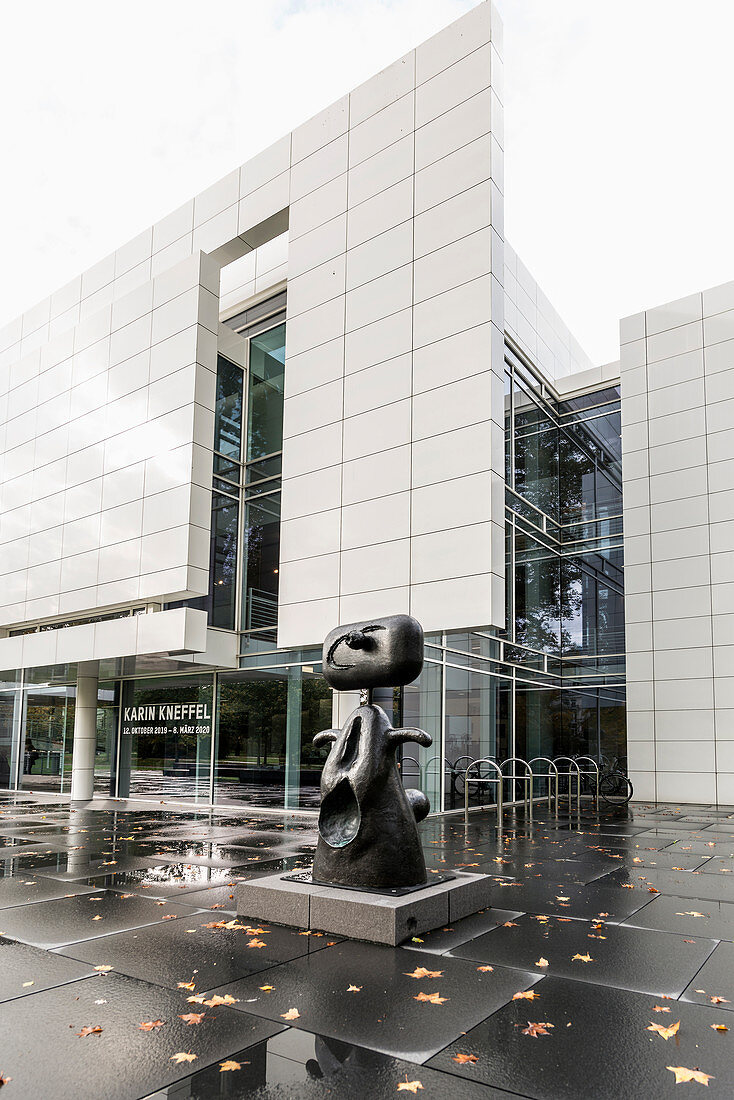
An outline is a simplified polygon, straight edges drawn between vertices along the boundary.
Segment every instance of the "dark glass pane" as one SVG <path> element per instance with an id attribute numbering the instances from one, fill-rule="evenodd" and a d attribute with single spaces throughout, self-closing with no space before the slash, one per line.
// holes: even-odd
<path id="1" fill-rule="evenodd" d="M 551 517 L 558 518 L 559 467 L 558 462 L 558 430 L 548 408 L 518 382 L 514 392 L 515 452 L 514 457 L 515 491 Z"/>
<path id="2" fill-rule="evenodd" d="M 521 645 L 543 651 L 558 652 L 560 645 L 560 560 L 557 555 L 526 535 L 518 532 L 516 536 L 516 560 L 514 584 L 516 641 Z"/>
<path id="3" fill-rule="evenodd" d="M 216 401 L 215 412 L 214 450 L 239 462 L 241 449 L 242 414 L 243 373 L 240 368 L 219 355 L 217 366 Z"/>
<path id="4" fill-rule="evenodd" d="M 76 688 L 71 686 L 44 687 L 39 685 L 25 689 L 25 737 L 21 760 L 21 787 L 67 794 L 70 788 Z"/>
<path id="5" fill-rule="evenodd" d="M 230 498 L 214 492 L 212 498 L 212 522 L 210 576 L 211 589 L 210 598 L 211 603 L 210 622 L 212 626 L 230 629 L 234 629 L 239 508 L 238 502 Z"/>
<path id="6" fill-rule="evenodd" d="M 0 674 L 0 789 L 15 787 L 17 778 L 17 734 L 20 727 L 20 714 L 22 699 L 19 684 L 19 674 L 9 672 Z"/>
<path id="7" fill-rule="evenodd" d="M 119 699 L 119 682 L 100 682 L 98 690 L 97 717 L 97 740 L 95 752 L 94 788 L 95 794 L 114 796 L 116 779 L 116 758 Z"/>
<path id="8" fill-rule="evenodd" d="M 285 344 L 285 324 L 281 325 L 251 339 L 250 348 L 248 412 L 247 462 L 259 459 L 282 449 Z"/>
<path id="9" fill-rule="evenodd" d="M 279 572 L 280 515 L 280 491 L 251 499 L 245 506 L 243 582 L 243 629 L 250 630 L 273 626 L 277 621 L 277 607 Z"/>
<path id="10" fill-rule="evenodd" d="M 328 749 L 315 749 L 312 743 L 315 733 L 332 726 L 332 692 L 322 677 L 299 666 L 238 672 L 221 676 L 219 681 L 215 784 L 215 800 L 221 802 L 271 806 L 318 807 L 320 775 Z"/>
<path id="11" fill-rule="evenodd" d="M 162 798 L 169 797 L 177 800 L 209 802 L 213 681 L 211 673 L 191 676 L 165 677 L 152 680 L 130 680 L 123 683 L 118 793 L 120 797 Z"/>

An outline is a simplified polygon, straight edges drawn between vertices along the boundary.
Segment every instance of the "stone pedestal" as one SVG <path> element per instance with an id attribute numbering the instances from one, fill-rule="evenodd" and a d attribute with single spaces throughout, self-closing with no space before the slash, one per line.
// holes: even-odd
<path id="1" fill-rule="evenodd" d="M 491 880 L 488 876 L 456 872 L 454 878 L 399 897 L 288 880 L 283 875 L 272 875 L 239 884 L 236 891 L 238 917 L 333 934 L 349 938 L 395 946 L 411 937 L 452 923 L 489 906 Z"/>

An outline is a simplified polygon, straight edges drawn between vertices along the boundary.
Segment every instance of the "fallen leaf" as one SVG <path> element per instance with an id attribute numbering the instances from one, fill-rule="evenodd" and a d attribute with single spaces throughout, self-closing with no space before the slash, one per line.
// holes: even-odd
<path id="1" fill-rule="evenodd" d="M 680 1066 L 676 1067 L 668 1065 L 667 1069 L 675 1074 L 675 1084 L 682 1083 L 695 1082 L 707 1086 L 710 1079 L 714 1079 L 713 1076 L 704 1073 L 698 1069 L 691 1070 L 685 1067 Z"/>
<path id="2" fill-rule="evenodd" d="M 232 1060 L 228 1060 L 220 1064 L 220 1072 L 225 1072 L 238 1070 L 242 1068 L 242 1063 Z M 247 1065 L 251 1063 L 247 1062 L 243 1064 Z"/>
<path id="3" fill-rule="evenodd" d="M 430 994 L 427 994 L 422 992 L 413 998 L 417 1000 L 417 1001 L 430 1003 L 439 1005 L 445 1002 L 448 998 L 442 998 L 438 992 Z"/>
<path id="4" fill-rule="evenodd" d="M 727 1032 L 729 1029 L 727 1025 L 723 1024 L 713 1024 L 709 1026 L 714 1030 L 721 1032 Z"/>
<path id="5" fill-rule="evenodd" d="M 297 1009 L 293 1007 L 283 1014 L 281 1014 L 281 1018 L 288 1020 L 294 1020 L 300 1018 L 300 1014 Z"/>
<path id="6" fill-rule="evenodd" d="M 99 1026 L 83 1026 L 81 1030 L 77 1035 L 79 1037 L 86 1037 L 90 1035 L 97 1034 L 101 1033 L 103 1029 Z"/>
<path id="7" fill-rule="evenodd" d="M 724 1003 L 730 1003 L 726 998 L 715 995 L 709 997 L 710 1001 L 715 1004 Z"/>
<path id="8" fill-rule="evenodd" d="M 680 1020 L 669 1027 L 665 1027 L 662 1025 L 652 1023 L 645 1029 L 658 1034 L 667 1041 L 668 1039 L 677 1034 L 680 1026 Z"/>
<path id="9" fill-rule="evenodd" d="M 665 1007 L 657 1005 L 653 1006 L 653 1012 L 666 1013 L 670 1013 L 671 1009 L 669 1007 Z"/>
<path id="10" fill-rule="evenodd" d="M 153 1021 L 143 1022 L 138 1025 L 138 1030 L 151 1031 L 159 1029 L 165 1024 L 165 1021 L 158 1019 Z"/>
<path id="11" fill-rule="evenodd" d="M 259 987 L 261 991 L 265 991 L 268 992 L 273 991 L 275 987 L 271 985 L 266 985 Z"/>
<path id="12" fill-rule="evenodd" d="M 353 992 L 357 993 L 361 991 L 363 987 L 361 986 L 357 986 L 350 984 L 347 989 L 347 992 Z"/>
<path id="13" fill-rule="evenodd" d="M 707 915 L 697 911 L 686 911 L 684 912 L 676 912 L 675 916 L 676 915 L 680 915 L 682 916 L 687 915 L 698 918 L 705 918 Z"/>
<path id="14" fill-rule="evenodd" d="M 34 985 L 34 981 L 30 981 L 22 983 L 22 987 L 25 988 L 31 987 Z"/>
<path id="15" fill-rule="evenodd" d="M 478 1059 L 476 1055 L 459 1053 L 453 1057 L 452 1060 L 459 1064 L 473 1064 L 477 1063 Z"/>
<path id="16" fill-rule="evenodd" d="M 548 960 L 543 957 L 541 957 L 534 965 L 541 968 L 548 968 L 549 964 Z"/>
<path id="17" fill-rule="evenodd" d="M 583 955 L 577 953 L 572 957 L 572 961 L 578 960 L 587 963 L 593 961 L 592 957 L 589 954 Z"/>
<path id="18" fill-rule="evenodd" d="M 97 914 L 91 919 L 94 921 L 99 921 L 103 919 L 101 915 Z"/>
<path id="19" fill-rule="evenodd" d="M 111 965 L 100 965 L 94 967 L 94 970 L 102 973 L 106 973 L 115 968 Z"/>
<path id="20" fill-rule="evenodd" d="M 516 922 L 508 921 L 503 923 L 503 927 L 516 927 L 518 926 Z"/>
<path id="21" fill-rule="evenodd" d="M 195 988 L 195 982 L 191 981 L 191 982 L 177 982 L 177 988 L 187 989 L 193 991 Z"/>
<path id="22" fill-rule="evenodd" d="M 530 1000 L 539 999 L 539 995 L 533 990 L 529 990 L 525 991 L 519 991 L 514 994 L 512 998 L 513 1000 L 526 999 Z"/>
<path id="23" fill-rule="evenodd" d="M 522 1034 L 529 1035 L 533 1037 L 536 1037 L 549 1034 L 548 1028 L 554 1026 L 545 1022 L 540 1022 L 534 1023 L 528 1022 L 527 1028 L 522 1029 Z"/>
<path id="24" fill-rule="evenodd" d="M 238 1002 L 239 999 L 235 998 L 228 994 L 222 996 L 214 994 L 209 1000 L 204 1000 L 200 1002 L 210 1007 L 213 1007 L 219 1005 L 231 1005 Z M 186 1000 L 194 1000 L 194 998 L 189 998 Z"/>
<path id="25" fill-rule="evenodd" d="M 200 1024 L 207 1014 L 203 1013 L 196 1013 L 192 1012 L 185 1014 L 180 1014 L 179 1018 L 183 1020 L 188 1026 Z"/>
<path id="26" fill-rule="evenodd" d="M 192 1003 L 203 1004 L 205 995 L 206 994 L 202 993 L 197 995 L 186 998 L 188 1003 Z"/>
<path id="27" fill-rule="evenodd" d="M 397 1091 L 409 1091 L 416 1095 L 418 1090 L 423 1090 L 423 1084 L 418 1080 L 412 1081 L 408 1081 L 407 1073 L 406 1072 L 405 1081 L 398 1083 Z"/>
<path id="28" fill-rule="evenodd" d="M 494 968 L 490 965 L 485 965 L 477 967 L 477 971 L 482 972 L 493 972 Z"/>
<path id="29" fill-rule="evenodd" d="M 265 942 L 261 940 L 257 939 L 253 939 L 248 941 L 247 948 L 263 948 L 267 946 Z"/>
<path id="30" fill-rule="evenodd" d="M 197 1055 L 190 1052 L 180 1052 L 175 1054 L 169 1059 L 176 1064 L 180 1064 L 184 1062 L 191 1062 L 197 1059 Z"/>
<path id="31" fill-rule="evenodd" d="M 405 972 L 405 976 L 407 976 L 418 979 L 419 978 L 436 978 L 443 975 L 443 971 L 433 971 L 429 970 L 424 967 L 418 967 L 412 972 Z"/>
<path id="32" fill-rule="evenodd" d="M 0 1075 L 0 1087 L 12 1081 L 12 1078 L 8 1076 L 4 1076 Z"/>

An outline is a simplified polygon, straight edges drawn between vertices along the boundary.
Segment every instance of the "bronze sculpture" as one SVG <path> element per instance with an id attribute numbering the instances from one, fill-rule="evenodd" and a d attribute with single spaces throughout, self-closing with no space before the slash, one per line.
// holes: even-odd
<path id="1" fill-rule="evenodd" d="M 314 739 L 314 745 L 332 745 L 322 773 L 318 842 L 313 871 L 313 882 L 373 889 L 421 886 L 428 879 L 416 824 L 431 810 L 428 798 L 419 790 L 404 790 L 395 759 L 396 747 L 409 740 L 428 748 L 433 743 L 430 734 L 418 729 L 393 729 L 385 711 L 371 701 L 374 687 L 401 686 L 417 678 L 423 665 L 423 630 L 411 616 L 397 615 L 339 627 L 328 634 L 323 647 L 323 674 L 331 686 L 339 690 L 359 688 L 363 692 L 360 706 L 350 715 L 341 730 L 322 731 Z"/>

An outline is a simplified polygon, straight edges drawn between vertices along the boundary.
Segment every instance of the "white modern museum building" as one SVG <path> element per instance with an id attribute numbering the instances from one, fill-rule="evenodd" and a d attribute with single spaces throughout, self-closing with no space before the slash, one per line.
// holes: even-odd
<path id="1" fill-rule="evenodd" d="M 734 794 L 734 282 L 621 320 L 619 362 L 599 366 L 588 359 L 504 236 L 502 25 L 493 6 L 483 3 L 45 299 L 0 334 L 0 787 L 66 794 L 308 809 L 318 804 L 318 778 L 325 751 L 313 748 L 312 735 L 337 721 L 352 700 L 334 696 L 320 674 L 321 640 L 336 624 L 405 611 L 419 618 L 426 632 L 426 663 L 418 681 L 379 700 L 402 723 L 430 731 L 432 748 L 411 747 L 403 771 L 430 796 L 434 811 L 460 805 L 460 769 L 473 758 L 587 753 L 628 767 L 637 799 L 733 804 Z"/>

